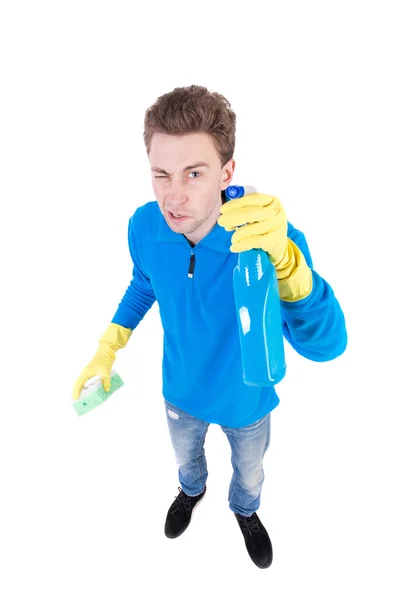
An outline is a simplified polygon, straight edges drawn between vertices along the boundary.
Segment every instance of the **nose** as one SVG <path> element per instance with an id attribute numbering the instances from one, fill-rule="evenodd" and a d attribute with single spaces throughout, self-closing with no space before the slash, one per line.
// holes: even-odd
<path id="1" fill-rule="evenodd" d="M 186 193 L 183 185 L 179 182 L 172 182 L 169 190 L 167 195 L 167 199 L 168 203 L 172 209 L 176 210 L 186 204 L 188 200 L 188 197 Z"/>

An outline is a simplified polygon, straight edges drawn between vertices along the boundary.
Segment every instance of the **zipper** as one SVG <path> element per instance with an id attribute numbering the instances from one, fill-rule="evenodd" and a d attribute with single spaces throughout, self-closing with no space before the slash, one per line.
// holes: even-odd
<path id="1" fill-rule="evenodd" d="M 196 261 L 194 249 L 192 248 L 191 250 L 189 266 L 188 274 L 188 278 L 191 278 L 192 282 L 192 294 L 190 295 L 194 296 L 194 279 L 195 261 L 195 259 Z"/>
<path id="2" fill-rule="evenodd" d="M 195 250 L 194 248 L 186 236 L 184 236 L 191 249 L 189 265 L 188 274 L 188 278 L 192 279 L 191 291 L 191 295 L 193 298 L 194 294 L 194 274 L 196 258 L 195 255 Z"/>

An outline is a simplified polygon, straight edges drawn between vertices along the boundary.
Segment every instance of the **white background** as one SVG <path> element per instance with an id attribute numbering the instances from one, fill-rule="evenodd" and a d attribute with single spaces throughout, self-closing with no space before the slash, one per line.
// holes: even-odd
<path id="1" fill-rule="evenodd" d="M 1 324 L 0 509 L 0 596 L 6 600 L 37 597 L 43 599 L 220 598 L 318 599 L 399 598 L 398 440 L 399 284 L 398 228 L 394 212 L 399 203 L 399 37 L 394 2 L 164 2 L 23 2 L 4 0 L 0 13 Z M 259 570 L 247 555 L 241 532 L 226 502 L 231 472 L 229 444 L 219 426 L 211 425 L 205 444 L 209 470 L 208 491 L 183 537 L 169 541 L 163 531 L 166 513 L 178 490 L 177 470 L 167 428 L 161 392 L 162 331 L 156 303 L 115 362 L 126 385 L 97 410 L 79 418 L 70 404 L 72 384 L 97 349 L 97 342 L 113 316 L 131 278 L 132 266 L 127 243 L 127 222 L 136 207 L 154 199 L 142 133 L 145 110 L 164 92 L 197 83 L 226 95 L 237 115 L 236 170 L 234 183 L 251 183 L 262 192 L 279 196 L 291 222 L 306 234 L 316 271 L 330 283 L 344 311 L 350 341 L 344 356 L 322 365 L 300 357 L 286 344 L 287 376 L 276 388 L 282 402 L 272 414 L 271 445 L 264 459 L 265 481 L 258 513 L 273 540 L 274 562 L 268 570 Z"/>

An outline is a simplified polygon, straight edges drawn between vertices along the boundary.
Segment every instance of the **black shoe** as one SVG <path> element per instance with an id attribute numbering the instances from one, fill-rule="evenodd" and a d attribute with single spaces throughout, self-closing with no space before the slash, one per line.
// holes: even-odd
<path id="1" fill-rule="evenodd" d="M 260 568 L 267 568 L 272 564 L 273 553 L 271 541 L 267 532 L 255 511 L 249 518 L 239 514 L 234 513 L 243 534 L 247 550 L 253 562 Z"/>
<path id="2" fill-rule="evenodd" d="M 184 532 L 190 523 L 193 509 L 198 502 L 204 495 L 206 491 L 206 486 L 201 494 L 194 496 L 189 496 L 178 486 L 179 493 L 180 492 L 172 504 L 168 512 L 165 524 L 165 535 L 169 538 L 176 538 Z"/>

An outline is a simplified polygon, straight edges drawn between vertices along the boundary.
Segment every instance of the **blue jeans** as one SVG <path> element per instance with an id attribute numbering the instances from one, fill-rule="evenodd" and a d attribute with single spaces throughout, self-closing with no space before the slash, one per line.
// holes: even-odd
<path id="1" fill-rule="evenodd" d="M 240 428 L 232 428 L 221 426 L 228 439 L 231 449 L 231 461 L 233 472 L 228 495 L 229 508 L 234 512 L 248 517 L 259 508 L 261 491 L 264 480 L 262 461 L 270 442 L 270 412 L 258 421 L 248 426 Z M 208 474 L 204 448 L 205 437 L 210 423 L 201 420 L 193 416 L 164 400 L 169 431 L 177 463 L 179 468 L 178 475 L 182 490 L 189 496 L 196 496 L 204 490 Z"/>

